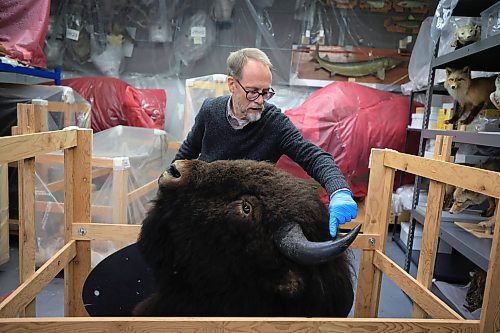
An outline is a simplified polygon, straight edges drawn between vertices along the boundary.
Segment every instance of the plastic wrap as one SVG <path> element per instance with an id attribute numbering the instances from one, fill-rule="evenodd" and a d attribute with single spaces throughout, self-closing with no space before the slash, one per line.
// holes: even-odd
<path id="1" fill-rule="evenodd" d="M 369 171 L 368 167 L 371 148 L 388 148 L 400 151 L 403 147 L 409 107 L 408 99 L 398 95 L 347 82 L 335 82 L 315 92 L 299 107 L 285 111 L 287 115 L 303 134 L 305 138 L 332 154 L 349 184 L 355 197 L 364 197 L 367 193 Z M 297 176 L 305 178 L 310 177 L 299 166 L 284 155 L 278 162 L 277 166 L 286 170 Z"/>
<path id="2" fill-rule="evenodd" d="M 17 103 L 24 103 L 31 104 L 33 100 L 44 100 L 58 102 L 65 102 L 70 104 L 71 118 L 67 125 L 73 125 L 85 128 L 90 128 L 91 117 L 90 108 L 90 104 L 81 96 L 70 87 L 37 85 L 11 84 L 0 84 L 0 136 L 4 136 L 11 135 L 11 127 L 17 125 Z M 64 120 L 61 113 L 48 112 L 48 126 L 49 130 L 56 130 L 64 128 Z"/>
<path id="3" fill-rule="evenodd" d="M 156 194 L 158 177 L 165 170 L 167 163 L 167 133 L 161 130 L 123 126 L 117 126 L 93 135 L 92 204 L 91 211 L 93 223 L 116 223 L 141 224 L 144 218 L 150 202 Z M 43 159 L 37 160 L 36 167 L 37 174 L 36 189 L 37 210 L 36 215 L 37 237 L 37 265 L 42 264 L 63 245 L 63 207 L 64 197 L 61 184 L 63 177 L 62 155 L 58 163 L 52 162 L 54 158 L 44 161 Z M 93 266 L 103 258 L 125 245 L 120 242 L 101 241 L 93 242 L 92 261 Z"/>
<path id="4" fill-rule="evenodd" d="M 182 25 L 178 36 L 174 42 L 174 46 L 175 58 L 185 66 L 191 65 L 201 58 L 206 56 L 210 52 L 211 48 L 215 41 L 216 33 L 215 24 L 206 13 L 200 11 L 187 19 Z"/>
<path id="5" fill-rule="evenodd" d="M 404 185 L 399 187 L 392 196 L 392 200 L 391 204 L 392 206 L 392 210 L 397 217 L 405 210 L 410 210 L 412 209 L 414 185 Z"/>
<path id="6" fill-rule="evenodd" d="M 91 77 L 89 78 L 67 79 L 62 81 L 62 85 L 70 87 L 91 102 L 92 114 L 92 129 L 97 132 L 119 125 L 164 129 L 164 124 L 166 101 L 166 93 L 164 89 L 138 89 L 118 79 L 108 78 Z"/>
<path id="7" fill-rule="evenodd" d="M 0 3 L 0 43 L 6 51 L 6 55 L 27 65 L 46 68 L 46 61 L 43 49 L 48 25 L 50 9 L 50 0 L 2 0 Z"/>

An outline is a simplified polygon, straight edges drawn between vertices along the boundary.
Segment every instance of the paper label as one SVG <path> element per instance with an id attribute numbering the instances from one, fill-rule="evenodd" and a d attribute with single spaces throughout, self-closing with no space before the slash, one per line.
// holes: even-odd
<path id="1" fill-rule="evenodd" d="M 66 31 L 66 38 L 71 40 L 78 41 L 79 37 L 79 31 L 74 29 L 71 29 L 67 28 Z"/>
<path id="2" fill-rule="evenodd" d="M 200 38 L 205 38 L 206 36 L 206 27 L 202 26 L 195 26 L 191 27 L 191 37 L 195 38 L 199 37 Z"/>

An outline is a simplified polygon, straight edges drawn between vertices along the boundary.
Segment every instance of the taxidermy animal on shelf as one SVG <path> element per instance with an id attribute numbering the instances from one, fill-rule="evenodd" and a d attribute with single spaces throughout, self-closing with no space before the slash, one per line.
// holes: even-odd
<path id="1" fill-rule="evenodd" d="M 490 94 L 490 99 L 496 108 L 500 110 L 500 75 L 498 75 L 495 80 L 495 82 L 496 90 Z"/>
<path id="2" fill-rule="evenodd" d="M 449 211 L 452 214 L 457 214 L 474 205 L 479 205 L 487 201 L 489 206 L 481 214 L 481 216 L 492 218 L 488 219 L 477 224 L 484 228 L 494 227 L 495 221 L 495 211 L 498 200 L 492 197 L 465 189 L 457 187 L 453 194 L 453 204 Z M 480 165 L 479 168 L 496 172 L 500 172 L 500 158 L 490 158 Z"/>
<path id="3" fill-rule="evenodd" d="M 375 75 L 378 79 L 383 80 L 385 79 L 385 72 L 394 68 L 402 62 L 400 59 L 391 57 L 380 57 L 365 61 L 347 62 L 333 62 L 329 61 L 326 55 L 323 59 L 319 55 L 319 44 L 316 44 L 316 48 L 312 55 L 313 58 L 317 63 L 316 69 L 324 69 L 330 73 L 330 76 L 339 75 L 350 77 L 359 77 L 369 75 Z"/>
<path id="4" fill-rule="evenodd" d="M 268 163 L 246 160 L 205 162 L 198 160 L 177 160 L 160 177 L 157 198 L 143 223 L 138 242 L 138 248 L 157 281 L 157 292 L 140 303 L 134 311 L 135 315 L 147 316 L 272 316 L 323 317 L 346 317 L 353 304 L 352 268 L 349 255 L 345 251 L 359 232 L 360 224 L 346 235 L 332 240 L 328 230 L 328 211 L 314 186 L 279 169 Z"/>
<path id="5" fill-rule="evenodd" d="M 481 30 L 481 26 L 474 24 L 468 24 L 458 28 L 455 34 L 455 38 L 450 45 L 456 49 L 460 49 L 459 48 L 473 43 L 480 40 Z"/>
<path id="6" fill-rule="evenodd" d="M 467 65 L 466 67 L 459 69 L 446 68 L 446 79 L 444 83 L 444 86 L 448 92 L 458 103 L 457 107 L 452 118 L 444 122 L 447 124 L 455 124 L 458 120 L 462 124 L 470 124 L 482 109 L 489 106 L 491 103 L 489 96 L 495 89 L 494 77 L 471 78 L 471 70 Z M 468 115 L 464 120 L 460 120 L 463 116 L 468 113 Z"/>

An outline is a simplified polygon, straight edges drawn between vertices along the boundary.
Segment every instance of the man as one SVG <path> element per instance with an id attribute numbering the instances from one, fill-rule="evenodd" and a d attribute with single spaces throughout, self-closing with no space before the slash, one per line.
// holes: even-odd
<path id="1" fill-rule="evenodd" d="M 338 225 L 349 221 L 357 216 L 357 207 L 346 181 L 331 155 L 312 143 L 306 140 L 289 119 L 275 106 L 266 102 L 276 93 L 271 87 L 272 79 L 272 64 L 265 53 L 255 48 L 245 48 L 230 54 L 227 60 L 228 73 L 227 82 L 231 95 L 205 100 L 186 139 L 173 160 L 198 158 L 205 161 L 247 159 L 276 163 L 283 154 L 288 156 L 302 167 L 306 172 L 326 189 L 330 198 L 329 210 L 330 214 L 329 224 L 331 236 L 336 237 Z"/>

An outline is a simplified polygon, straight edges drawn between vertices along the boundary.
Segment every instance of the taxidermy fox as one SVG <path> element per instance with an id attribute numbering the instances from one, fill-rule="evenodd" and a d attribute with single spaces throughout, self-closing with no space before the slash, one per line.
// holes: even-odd
<path id="1" fill-rule="evenodd" d="M 457 109 L 452 118 L 444 122 L 447 124 L 454 124 L 468 112 L 468 116 L 463 120 L 460 121 L 461 124 L 470 124 L 480 111 L 486 106 L 491 105 L 491 102 L 489 97 L 492 92 L 495 91 L 495 77 L 484 77 L 471 79 L 470 68 L 467 66 L 461 69 L 456 69 L 446 68 L 446 78 L 444 85 L 448 92 L 458 103 Z"/>
<path id="2" fill-rule="evenodd" d="M 449 211 L 452 214 L 460 213 L 470 206 L 482 204 L 483 202 L 488 201 L 488 208 L 480 216 L 491 217 L 493 218 L 479 223 L 478 225 L 485 228 L 494 226 L 495 221 L 495 217 L 494 217 L 497 200 L 494 198 L 462 188 L 457 187 L 453 193 L 453 204 Z M 480 168 L 497 172 L 500 171 L 500 159 L 493 158 L 486 161 L 480 166 Z"/>

